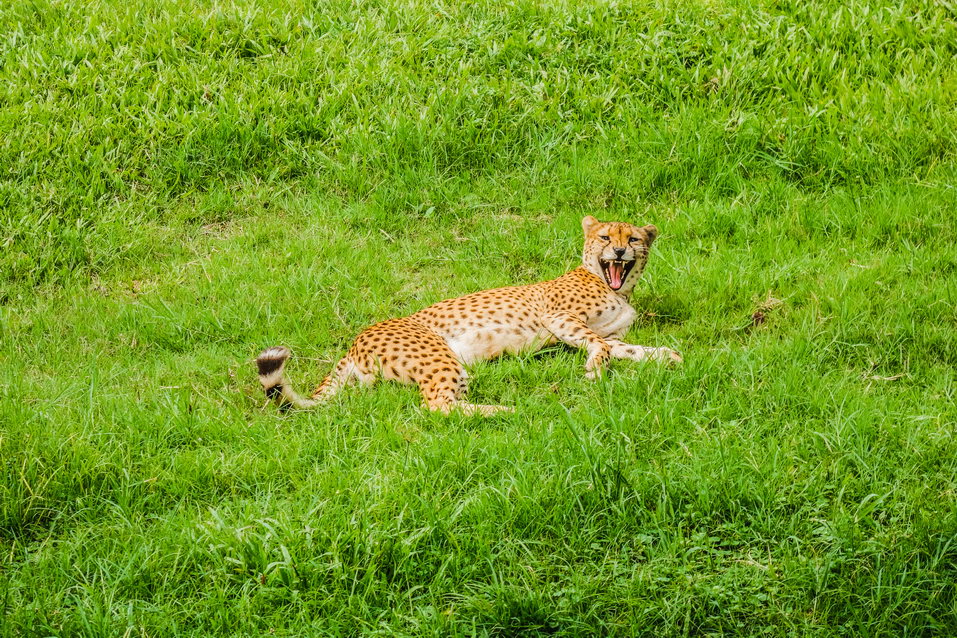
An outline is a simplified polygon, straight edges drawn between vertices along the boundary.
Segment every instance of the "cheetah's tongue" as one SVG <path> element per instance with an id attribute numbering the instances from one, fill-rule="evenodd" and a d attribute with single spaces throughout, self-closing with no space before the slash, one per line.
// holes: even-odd
<path id="1" fill-rule="evenodd" d="M 614 290 L 621 289 L 624 269 L 622 262 L 612 261 L 608 263 L 608 270 L 610 281 L 610 287 Z"/>

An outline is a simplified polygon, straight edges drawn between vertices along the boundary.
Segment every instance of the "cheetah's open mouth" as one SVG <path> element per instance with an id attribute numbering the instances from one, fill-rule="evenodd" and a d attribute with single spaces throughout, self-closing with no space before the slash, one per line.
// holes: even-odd
<path id="1" fill-rule="evenodd" d="M 624 261 L 626 260 L 599 260 L 606 282 L 612 290 L 619 290 L 622 286 L 625 279 L 635 264 L 634 260 Z"/>

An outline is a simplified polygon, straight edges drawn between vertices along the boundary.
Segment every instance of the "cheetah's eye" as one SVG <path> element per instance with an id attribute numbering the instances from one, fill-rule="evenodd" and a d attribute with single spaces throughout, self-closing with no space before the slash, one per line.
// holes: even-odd
<path id="1" fill-rule="evenodd" d="M 630 237 L 629 239 L 629 243 L 634 243 L 639 241 L 639 238 L 637 237 Z"/>
<path id="2" fill-rule="evenodd" d="M 610 241 L 610 237 L 606 235 L 600 235 L 599 238 L 600 239 L 604 241 Z"/>

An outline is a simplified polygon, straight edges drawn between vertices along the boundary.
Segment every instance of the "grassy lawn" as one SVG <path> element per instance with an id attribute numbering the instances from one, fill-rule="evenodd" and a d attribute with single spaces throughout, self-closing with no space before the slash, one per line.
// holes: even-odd
<path id="1" fill-rule="evenodd" d="M 949 2 L 774 2 L 644 3 L 315 1 L 29 0 L 0 7 L 0 636 L 338 635 L 955 635 L 957 626 L 957 8 Z M 355 389 L 315 413 L 281 413 L 265 403 L 251 361 L 265 345 L 291 346 L 290 377 L 303 390 L 318 382 L 363 326 L 474 290 L 556 277 L 579 263 L 581 216 L 656 224 L 661 233 L 632 302 L 640 314 L 628 341 L 676 348 L 686 359 L 678 368 L 618 361 L 605 381 L 586 382 L 583 353 L 560 348 L 473 367 L 470 399 L 517 408 L 492 419 L 430 415 L 411 386 Z"/>

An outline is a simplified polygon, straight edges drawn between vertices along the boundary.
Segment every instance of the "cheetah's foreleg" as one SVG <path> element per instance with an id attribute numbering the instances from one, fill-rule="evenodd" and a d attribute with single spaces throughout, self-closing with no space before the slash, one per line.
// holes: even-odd
<path id="1" fill-rule="evenodd" d="M 593 379 L 600 377 L 611 355 L 611 348 L 605 340 L 587 326 L 584 320 L 577 316 L 567 313 L 555 313 L 544 316 L 543 321 L 544 326 L 559 340 L 573 347 L 586 349 L 588 354 L 585 366 L 586 378 Z"/>
<path id="2" fill-rule="evenodd" d="M 680 363 L 683 359 L 677 352 L 669 348 L 661 347 L 651 347 L 629 344 L 617 339 L 606 339 L 606 343 L 611 347 L 611 356 L 620 359 L 627 359 L 638 361 L 653 360 L 668 363 Z"/>

